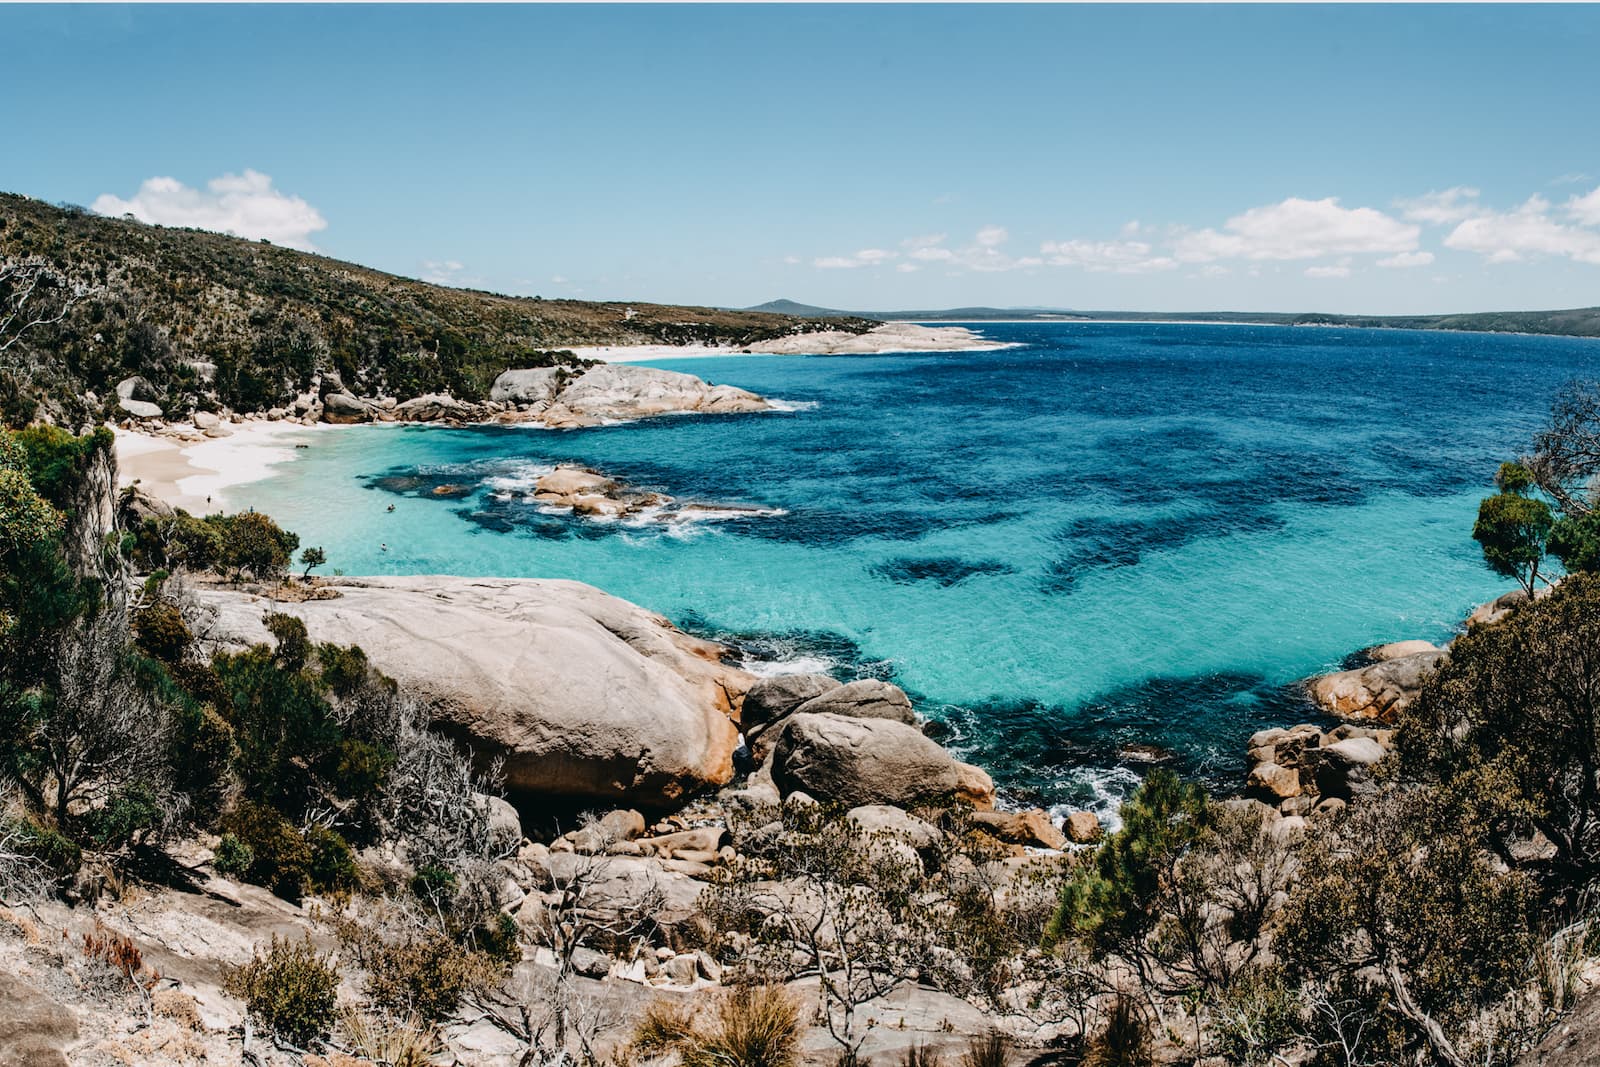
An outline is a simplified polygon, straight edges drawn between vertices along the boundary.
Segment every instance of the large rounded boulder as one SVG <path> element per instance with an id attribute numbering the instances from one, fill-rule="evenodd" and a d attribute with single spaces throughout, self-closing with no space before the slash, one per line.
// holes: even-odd
<path id="1" fill-rule="evenodd" d="M 581 583 L 572 581 L 422 577 L 348 579 L 330 583 L 341 594 L 332 599 L 277 603 L 237 591 L 207 590 L 199 595 L 218 615 L 209 637 L 223 646 L 270 642 L 261 618 L 269 610 L 302 618 L 313 641 L 360 645 L 375 667 L 427 704 L 436 725 L 468 743 L 480 759 L 503 758 L 507 787 L 526 795 L 601 800 L 647 808 L 675 805 L 697 791 L 729 782 L 737 734 L 730 707 L 754 679 L 721 663 L 722 646 L 683 634 L 659 616 Z"/>
<path id="2" fill-rule="evenodd" d="M 911 702 L 902 689 L 889 683 L 874 679 L 860 679 L 826 691 L 793 709 L 795 714 L 833 714 L 847 717 L 885 719 L 915 726 L 916 721 Z"/>
<path id="3" fill-rule="evenodd" d="M 913 727 L 894 720 L 796 712 L 785 720 L 772 754 L 771 779 L 784 796 L 800 791 L 821 801 L 854 807 L 884 804 L 904 806 L 920 800 L 955 794 L 983 807 L 992 806 L 993 784 L 981 770 L 959 763 L 940 746 Z"/>

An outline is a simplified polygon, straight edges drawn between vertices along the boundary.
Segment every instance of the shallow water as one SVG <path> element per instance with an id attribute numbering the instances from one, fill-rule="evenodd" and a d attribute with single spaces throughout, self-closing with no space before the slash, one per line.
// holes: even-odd
<path id="1" fill-rule="evenodd" d="M 382 426 L 316 434 L 273 478 L 228 492 L 230 505 L 268 510 L 347 573 L 444 573 L 578 578 L 654 609 L 695 630 L 733 639 L 755 657 L 894 679 L 1018 800 L 1107 809 L 1146 765 L 1127 745 L 1157 744 L 1178 767 L 1236 784 L 1245 736 L 1262 725 L 1302 720 L 1310 714 L 1292 683 L 1372 643 L 1404 638 L 1447 639 L 1470 607 L 1503 591 L 1468 535 L 1496 463 L 1524 447 L 1562 381 L 1593 370 L 1600 343 L 1564 338 L 1299 328 L 1102 324 L 982 325 L 984 334 L 1022 346 L 993 352 L 862 357 L 732 357 L 662 364 L 786 400 L 794 411 L 744 416 L 679 417 L 583 431 Z M 765 514 L 728 520 L 606 525 L 549 512 L 525 499 L 539 470 L 576 460 L 685 500 L 756 506 Z"/>

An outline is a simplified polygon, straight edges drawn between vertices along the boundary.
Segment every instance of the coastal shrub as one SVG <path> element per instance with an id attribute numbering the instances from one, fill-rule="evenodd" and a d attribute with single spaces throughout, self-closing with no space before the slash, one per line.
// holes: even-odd
<path id="1" fill-rule="evenodd" d="M 133 628 L 139 648 L 169 665 L 182 662 L 192 640 L 192 635 L 179 610 L 169 603 L 158 601 L 142 608 L 133 617 Z"/>
<path id="2" fill-rule="evenodd" d="M 308 936 L 300 942 L 281 940 L 274 934 L 265 953 L 257 949 L 248 963 L 224 971 L 224 988 L 244 1001 L 248 1013 L 269 1032 L 294 1045 L 307 1049 L 327 1038 L 334 1023 L 339 976 L 332 961 L 317 954 Z"/>
<path id="3" fill-rule="evenodd" d="M 301 552 L 300 562 L 304 567 L 302 578 L 309 579 L 311 571 L 317 567 L 324 565 L 327 561 L 326 552 L 320 547 L 309 547 Z"/>
<path id="4" fill-rule="evenodd" d="M 226 833 L 221 836 L 213 855 L 212 866 L 217 873 L 226 876 L 236 876 L 245 874 L 252 866 L 255 860 L 253 849 L 232 833 Z"/>
<path id="5" fill-rule="evenodd" d="M 341 739 L 341 731 L 315 679 L 302 670 L 287 668 L 279 654 L 263 645 L 240 652 L 219 654 L 212 660 L 239 749 L 237 769 L 250 795 L 291 809 L 304 804 L 310 787 L 308 771 L 321 763 Z M 289 659 L 297 654 L 291 646 Z"/>
<path id="6" fill-rule="evenodd" d="M 1486 848 L 1482 827 L 1432 789 L 1394 786 L 1353 806 L 1343 820 L 1323 823 L 1299 854 L 1301 870 L 1274 940 L 1274 948 L 1292 977 L 1338 986 L 1371 1015 L 1396 1018 L 1414 1042 L 1429 1045 L 1443 1062 L 1458 1062 L 1486 1015 L 1495 1013 L 1504 998 L 1533 979 L 1537 905 L 1534 883 L 1525 872 L 1499 866 Z M 1541 1026 L 1537 1011 L 1519 1012 L 1530 1029 Z M 1503 1049 L 1513 1043 L 1514 1034 L 1502 1029 L 1495 1039 Z"/>
<path id="7" fill-rule="evenodd" d="M 1121 807 L 1122 828 L 1105 839 L 1094 855 L 1093 863 L 1079 869 L 1063 888 L 1059 906 L 1047 932 L 1047 941 L 1079 936 L 1098 952 L 1132 954 L 1158 921 L 1157 894 L 1185 848 L 1200 831 L 1208 803 L 1202 786 L 1185 782 L 1170 770 L 1154 770 Z"/>
<path id="8" fill-rule="evenodd" d="M 82 865 L 82 851 L 77 844 L 54 828 L 26 818 L 11 820 L 15 850 L 38 861 L 58 880 L 64 880 L 76 874 Z"/>
<path id="9" fill-rule="evenodd" d="M 311 825 L 303 834 L 310 853 L 307 874 L 310 887 L 318 891 L 346 891 L 355 887 L 359 881 L 354 855 L 348 843 L 338 832 L 321 825 Z"/>
<path id="10" fill-rule="evenodd" d="M 187 796 L 193 818 L 208 826 L 220 811 L 233 784 L 233 766 L 238 753 L 233 730 L 211 704 L 198 704 L 191 698 L 176 710 L 171 748 L 174 788 Z M 192 691 L 195 678 L 214 679 L 208 670 L 198 669 L 184 673 L 183 685 Z"/>
<path id="11" fill-rule="evenodd" d="M 91 812 L 86 819 L 90 839 L 100 851 L 113 851 L 133 843 L 148 832 L 159 827 L 167 811 L 166 798 L 160 796 L 148 781 L 136 781 L 114 792 L 101 807 Z"/>
<path id="12" fill-rule="evenodd" d="M 1600 660 L 1593 652 L 1600 644 L 1600 575 L 1569 575 L 1549 596 L 1525 605 L 1496 626 L 1476 628 L 1453 643 L 1450 658 L 1403 714 L 1395 740 L 1405 774 L 1444 785 L 1459 805 L 1473 808 L 1499 838 L 1536 828 L 1556 846 L 1559 868 L 1576 885 L 1600 871 L 1600 797 L 1593 784 L 1600 780 Z"/>
<path id="13" fill-rule="evenodd" d="M 311 886 L 312 850 L 299 831 L 269 805 L 244 800 L 223 818 L 223 828 L 243 845 L 252 859 L 244 872 L 247 879 L 289 899 L 298 901 Z"/>
<path id="14" fill-rule="evenodd" d="M 1228 1063 L 1248 1067 L 1264 1067 L 1275 1062 L 1278 1051 L 1299 1037 L 1302 1031 L 1298 998 L 1278 968 L 1250 968 L 1218 995 L 1211 1005 L 1213 1024 L 1212 1046 Z"/>
<path id="15" fill-rule="evenodd" d="M 298 535 L 282 530 L 269 516 L 251 511 L 229 516 L 210 516 L 205 520 L 221 532 L 221 547 L 218 562 L 230 578 L 236 580 L 246 572 L 258 580 L 271 580 L 281 577 L 299 543 Z"/>
<path id="16" fill-rule="evenodd" d="M 427 1021 L 440 1021 L 452 1015 L 466 995 L 491 989 L 503 978 L 507 965 L 484 952 L 463 945 L 439 930 L 408 922 L 401 933 L 379 931 L 373 926 L 348 925 L 341 930 L 341 941 L 356 954 L 367 973 L 367 996 L 380 1010 L 397 1015 L 415 1015 Z"/>

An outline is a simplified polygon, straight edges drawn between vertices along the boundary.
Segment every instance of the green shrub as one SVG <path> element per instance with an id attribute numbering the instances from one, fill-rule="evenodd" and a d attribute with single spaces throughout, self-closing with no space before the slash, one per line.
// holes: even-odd
<path id="1" fill-rule="evenodd" d="M 150 655 L 168 664 L 174 664 L 182 661 L 192 640 L 192 635 L 178 608 L 164 602 L 158 602 L 145 606 L 134 615 L 133 628 L 139 647 Z"/>
<path id="2" fill-rule="evenodd" d="M 304 1049 L 324 1040 L 330 1032 L 334 1021 L 339 977 L 333 964 L 316 953 L 308 936 L 300 943 L 281 940 L 274 934 L 266 954 L 257 950 L 248 964 L 225 971 L 224 986 L 228 992 L 244 1000 L 248 1013 L 266 1029 L 280 1038 Z"/>
<path id="3" fill-rule="evenodd" d="M 223 834 L 215 850 L 212 863 L 213 868 L 216 872 L 225 876 L 236 876 L 244 874 L 254 863 L 254 853 L 251 848 L 232 833 Z"/>
<path id="4" fill-rule="evenodd" d="M 59 879 L 69 878 L 77 873 L 82 864 L 82 852 L 78 845 L 55 829 L 38 823 L 30 819 L 22 819 L 15 824 L 19 849 L 41 862 Z"/>
<path id="5" fill-rule="evenodd" d="M 138 781 L 124 787 L 112 795 L 102 807 L 92 812 L 87 820 L 90 836 L 97 848 L 106 852 L 117 849 L 130 843 L 143 831 L 156 826 L 162 818 L 162 801 L 150 783 Z"/>
<path id="6" fill-rule="evenodd" d="M 375 1006 L 399 1016 L 414 1014 L 428 1021 L 440 1021 L 454 1013 L 464 995 L 493 987 L 504 973 L 504 965 L 484 952 L 468 949 L 437 930 L 414 931 L 404 940 L 390 942 L 369 934 L 361 948 L 368 973 L 367 993 Z"/>
<path id="7" fill-rule="evenodd" d="M 489 923 L 479 929 L 476 935 L 478 944 L 482 950 L 494 959 L 507 963 L 517 963 L 521 958 L 521 928 L 514 917 L 499 911 Z"/>
<path id="8" fill-rule="evenodd" d="M 358 740 L 348 739 L 338 744 L 335 777 L 343 796 L 365 803 L 374 799 L 394 766 L 395 756 L 388 748 Z"/>
<path id="9" fill-rule="evenodd" d="M 307 871 L 310 888 L 319 891 L 340 891 L 354 888 L 358 882 L 357 870 L 350 846 L 340 834 L 322 825 L 312 825 L 305 833 L 304 837 L 311 856 Z"/>
<path id="10" fill-rule="evenodd" d="M 303 836 L 274 809 L 266 805 L 247 801 L 241 803 L 223 819 L 223 828 L 248 848 L 253 860 L 244 873 L 247 879 L 291 900 L 299 900 L 311 886 L 312 850 Z"/>

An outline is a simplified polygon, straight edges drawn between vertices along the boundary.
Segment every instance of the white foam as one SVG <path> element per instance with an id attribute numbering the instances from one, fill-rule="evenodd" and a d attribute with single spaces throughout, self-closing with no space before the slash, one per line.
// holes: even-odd
<path id="1" fill-rule="evenodd" d="M 820 401 L 789 401 L 778 398 L 766 398 L 771 410 L 782 413 L 790 413 L 815 410 L 820 406 Z"/>
<path id="2" fill-rule="evenodd" d="M 1087 786 L 1093 797 L 1087 804 L 1062 804 L 1053 806 L 1048 812 L 1054 820 L 1061 820 L 1074 811 L 1086 810 L 1095 814 L 1107 832 L 1113 832 L 1121 828 L 1120 806 L 1143 780 L 1137 772 L 1127 767 L 1118 766 L 1109 768 L 1081 767 L 1073 770 L 1072 777 L 1079 784 Z"/>
<path id="3" fill-rule="evenodd" d="M 553 472 L 556 468 L 548 465 L 527 464 L 519 466 L 504 474 L 484 478 L 483 483 L 493 495 L 503 498 L 521 497 L 527 498 L 532 496 L 540 478 Z"/>
<path id="4" fill-rule="evenodd" d="M 818 656 L 800 656 L 792 659 L 773 661 L 746 659 L 740 662 L 740 668 L 759 677 L 767 678 L 801 674 L 828 674 L 836 665 L 832 660 Z"/>

